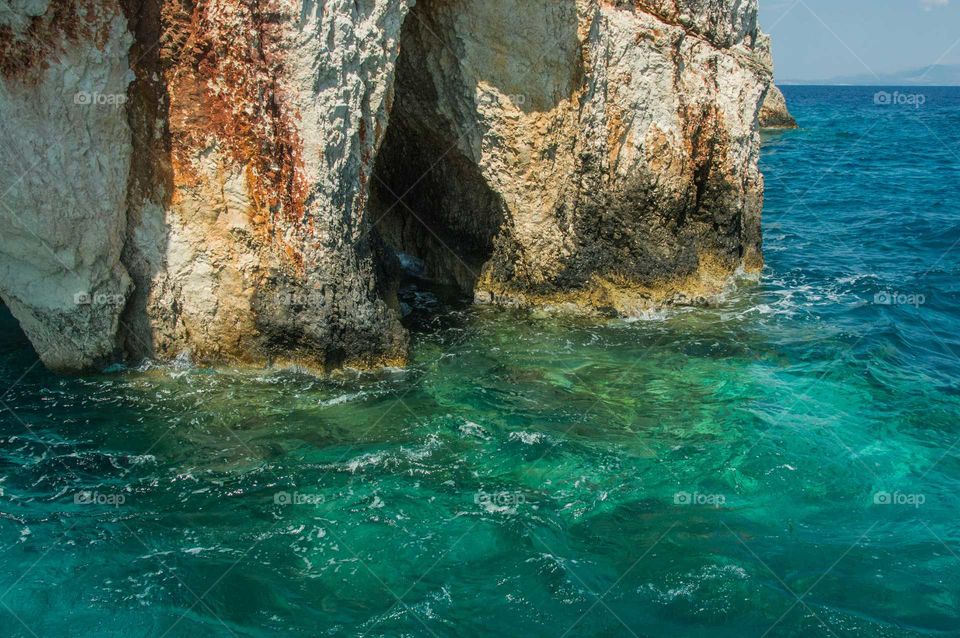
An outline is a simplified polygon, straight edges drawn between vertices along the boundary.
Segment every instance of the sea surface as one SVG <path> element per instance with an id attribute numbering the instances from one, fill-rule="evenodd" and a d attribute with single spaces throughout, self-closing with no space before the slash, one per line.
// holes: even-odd
<path id="1" fill-rule="evenodd" d="M 0 637 L 518 636 L 537 637 L 960 636 L 960 89 L 882 89 L 785 87 L 800 130 L 765 135 L 762 163 L 766 176 L 765 269 L 760 279 L 740 278 L 715 307 L 675 310 L 631 321 L 602 321 L 486 308 L 453 309 L 428 290 L 408 295 L 419 329 L 409 369 L 319 378 L 294 371 L 217 371 L 178 364 L 110 370 L 98 375 L 62 379 L 44 371 L 8 313 L 0 321 Z"/>

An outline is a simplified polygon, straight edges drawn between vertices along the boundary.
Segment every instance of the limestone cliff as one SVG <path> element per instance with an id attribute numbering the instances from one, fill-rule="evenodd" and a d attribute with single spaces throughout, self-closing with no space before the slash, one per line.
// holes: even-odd
<path id="1" fill-rule="evenodd" d="M 126 225 L 126 194 L 131 155 L 131 140 L 125 112 L 126 91 L 130 78 L 128 51 L 133 41 L 119 2 L 108 0 L 102 2 L 15 0 L 0 7 L 0 199 L 0 294 L 47 365 L 57 369 L 77 369 L 92 366 L 114 355 L 119 347 L 119 322 L 131 281 L 120 259 Z"/>
<path id="2" fill-rule="evenodd" d="M 135 158 L 128 203 L 129 224 L 124 258 L 138 288 L 125 315 L 127 348 L 136 355 L 169 358 L 187 350 L 197 360 L 248 363 L 299 361 L 319 366 L 364 365 L 403 360 L 407 340 L 377 270 L 384 249 L 370 228 L 367 200 L 373 159 L 387 127 L 388 106 L 406 3 L 395 0 L 333 0 L 326 3 L 237 0 L 198 3 L 189 10 L 179 2 L 165 2 L 160 13 L 150 13 L 151 1 L 130 14 L 137 35 L 131 105 Z"/>
<path id="3" fill-rule="evenodd" d="M 80 370 L 122 356 L 168 359 L 187 352 L 197 361 L 248 364 L 299 362 L 320 367 L 401 362 L 408 344 L 397 304 L 398 254 L 421 259 L 431 276 L 458 284 L 484 302 L 533 305 L 565 303 L 590 311 L 632 313 L 660 303 L 685 302 L 714 293 L 735 270 L 760 268 L 762 178 L 758 170 L 758 115 L 771 78 L 767 40 L 757 29 L 757 0 L 199 0 L 13 1 L 0 10 L 0 165 L 8 176 L 0 212 L 7 230 L 0 239 L 0 294 L 50 367 Z"/>

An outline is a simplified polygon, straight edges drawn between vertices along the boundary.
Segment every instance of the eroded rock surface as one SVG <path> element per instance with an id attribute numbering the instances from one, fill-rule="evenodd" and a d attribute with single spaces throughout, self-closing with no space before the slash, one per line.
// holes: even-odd
<path id="1" fill-rule="evenodd" d="M 78 0 L 15 0 L 0 8 L 0 286 L 0 294 L 47 366 L 60 370 L 82 369 L 100 364 L 117 355 L 119 322 L 131 282 L 120 259 L 126 225 L 126 194 L 132 144 L 124 104 L 131 74 L 127 55 L 132 40 L 123 11 L 116 1 L 87 2 Z"/>
<path id="2" fill-rule="evenodd" d="M 762 128 L 777 129 L 793 129 L 798 127 L 797 122 L 789 111 L 786 100 L 781 90 L 775 85 L 771 85 L 768 93 L 762 105 L 760 116 L 760 124 Z"/>
<path id="3" fill-rule="evenodd" d="M 761 128 L 774 129 L 793 129 L 798 127 L 797 122 L 789 111 L 786 100 L 781 90 L 772 81 L 762 105 L 759 120 Z M 772 74 L 773 70 L 772 44 L 768 35 L 761 33 L 758 39 L 756 48 L 762 63 Z"/>
<path id="4" fill-rule="evenodd" d="M 665 302 L 689 300 L 714 294 L 733 271 L 760 268 L 762 181 L 758 168 L 757 110 L 769 83 L 769 70 L 753 47 L 758 37 L 755 3 L 516 0 L 477 3 L 466 0 L 420 0 L 405 24 L 391 127 L 378 162 L 378 200 L 391 208 L 379 224 L 388 242 L 434 266 L 438 274 L 476 291 L 478 300 L 528 305 L 570 303 L 585 309 L 609 309 L 628 314 Z M 409 191 L 398 206 L 396 196 Z"/>
<path id="5" fill-rule="evenodd" d="M 655 304 L 690 301 L 714 293 L 735 270 L 759 268 L 762 195 L 757 117 L 771 78 L 768 43 L 756 27 L 756 0 L 266 0 L 128 0 L 103 2 L 16 0 L 1 8 L 0 165 L 8 175 L 2 213 L 10 229 L 0 239 L 0 293 L 50 366 L 67 369 L 90 367 L 122 350 L 131 357 L 169 359 L 185 353 L 197 361 L 235 364 L 302 363 L 321 368 L 401 362 L 408 347 L 396 300 L 399 255 L 418 257 L 431 276 L 455 283 L 482 301 L 530 305 L 569 303 L 587 311 L 639 312 Z M 75 92 L 125 96 L 125 104 L 78 108 Z M 90 293 L 94 303 L 74 303 L 77 293 Z"/>
<path id="6" fill-rule="evenodd" d="M 128 348 L 137 355 L 170 358 L 187 351 L 195 360 L 252 363 L 296 361 L 324 368 L 346 364 L 367 365 L 403 360 L 407 340 L 395 312 L 388 307 L 377 275 L 378 247 L 366 221 L 369 177 L 377 147 L 386 129 L 388 103 L 406 3 L 390 0 L 306 2 L 240 0 L 198 3 L 190 12 L 178 2 L 165 2 L 160 14 L 149 14 L 149 0 L 137 11 L 138 47 L 146 52 L 135 66 L 138 73 L 132 104 L 138 160 L 133 174 L 126 255 L 138 292 L 126 315 Z"/>

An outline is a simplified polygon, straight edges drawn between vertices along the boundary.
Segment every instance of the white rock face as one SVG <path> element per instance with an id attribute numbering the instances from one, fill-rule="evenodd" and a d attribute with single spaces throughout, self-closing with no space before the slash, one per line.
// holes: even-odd
<path id="1" fill-rule="evenodd" d="M 0 8 L 0 126 L 0 224 L 0 296 L 20 323 L 44 362 L 53 369 L 80 369 L 105 361 L 117 353 L 118 318 L 124 306 L 130 284 L 120 257 L 126 224 L 126 196 L 131 144 L 124 103 L 131 78 L 127 55 L 132 39 L 118 2 L 81 3 L 20 0 Z"/>
<path id="2" fill-rule="evenodd" d="M 192 14 L 178 13 L 170 2 L 156 25 L 140 25 L 151 37 L 183 45 L 158 48 L 158 59 L 138 67 L 140 100 L 131 106 L 147 114 L 156 100 L 167 102 L 166 112 L 143 118 L 136 137 L 144 142 L 142 155 L 155 158 L 137 169 L 127 256 L 139 291 L 130 311 L 128 346 L 136 355 L 170 358 L 186 351 L 199 360 L 257 364 L 292 361 L 323 367 L 402 360 L 407 341 L 398 318 L 377 291 L 375 249 L 365 221 L 367 190 L 373 158 L 387 125 L 387 104 L 407 3 L 392 0 L 281 3 L 269 8 L 253 2 L 211 2 Z"/>
<path id="3" fill-rule="evenodd" d="M 758 7 L 756 1 L 722 0 L 604 0 L 604 3 L 621 8 L 628 8 L 632 5 L 666 23 L 680 26 L 692 34 L 704 37 L 717 47 L 726 48 L 753 39 L 756 33 Z"/>
<path id="4" fill-rule="evenodd" d="M 243 364 L 298 362 L 322 368 L 402 362 L 407 348 L 397 303 L 398 252 L 421 258 L 431 275 L 455 282 L 484 301 L 533 305 L 570 302 L 584 309 L 633 313 L 650 304 L 689 300 L 716 288 L 733 270 L 759 267 L 761 190 L 757 113 L 770 81 L 768 54 L 756 25 L 756 0 L 301 0 L 297 1 L 209 0 L 188 11 L 180 1 L 125 0 L 96 3 L 17 0 L 0 9 L 0 113 L 0 168 L 11 175 L 7 203 L 22 220 L 0 239 L 0 292 L 50 366 L 75 370 L 95 365 L 121 347 L 132 357 L 169 359 L 187 352 L 197 361 Z M 79 91 L 129 97 L 123 108 L 73 104 Z M 76 293 L 94 294 L 94 304 L 76 305 Z M 17 170 L 32 159 L 41 170 Z"/>
<path id="5" fill-rule="evenodd" d="M 461 262 L 434 260 L 434 271 L 477 291 L 479 299 L 528 305 L 569 302 L 586 309 L 602 307 L 629 314 L 659 303 L 714 294 L 734 270 L 759 268 L 762 180 L 757 167 L 760 146 L 755 118 L 771 77 L 762 51 L 757 51 L 756 2 L 639 2 L 512 0 L 478 3 L 465 0 L 420 0 L 407 23 L 398 77 L 398 98 L 380 167 L 389 194 L 404 192 L 426 168 L 437 165 L 415 189 L 413 211 L 398 206 L 382 230 L 392 243 L 430 263 L 430 256 L 453 246 Z M 424 239 L 423 226 L 429 226 L 439 240 Z M 405 141 L 418 139 L 422 158 Z M 476 220 L 485 220 L 486 228 L 475 228 Z"/>

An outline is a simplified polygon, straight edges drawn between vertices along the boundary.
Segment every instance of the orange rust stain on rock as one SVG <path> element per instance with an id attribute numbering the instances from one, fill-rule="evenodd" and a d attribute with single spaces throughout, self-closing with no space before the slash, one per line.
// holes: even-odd
<path id="1" fill-rule="evenodd" d="M 372 164 L 372 151 L 371 146 L 367 144 L 367 140 L 368 134 L 366 121 L 361 118 L 358 129 L 358 134 L 361 144 L 361 164 L 359 172 L 359 182 L 360 188 L 356 200 L 356 208 L 354 212 L 355 218 L 361 219 L 366 209 L 368 188 L 368 173 L 370 172 Z M 379 134 L 378 128 L 374 133 Z"/>
<path id="2" fill-rule="evenodd" d="M 688 155 L 692 161 L 694 171 L 708 174 L 712 171 L 724 169 L 727 148 L 726 141 L 728 137 L 722 123 L 722 114 L 718 105 L 714 103 L 687 105 L 681 111 L 684 144 Z"/>
<path id="3" fill-rule="evenodd" d="M 121 12 L 119 6 L 113 2 L 98 2 L 94 0 L 52 0 L 44 14 L 32 17 L 24 30 L 16 31 L 9 25 L 0 25 L 0 77 L 25 81 L 39 81 L 39 74 L 35 71 L 48 69 L 51 60 L 63 52 L 65 44 L 70 42 L 87 41 L 93 42 L 98 49 L 103 50 L 109 38 L 112 19 Z"/>
<path id="4" fill-rule="evenodd" d="M 213 149 L 244 172 L 253 208 L 250 219 L 270 235 L 274 229 L 261 226 L 265 219 L 293 224 L 302 223 L 309 187 L 303 170 L 302 145 L 297 129 L 298 115 L 283 94 L 281 82 L 285 75 L 282 45 L 282 8 L 278 1 L 237 0 L 226 2 L 200 1 L 187 13 L 179 1 L 169 0 L 164 7 L 162 62 L 170 96 L 169 119 L 172 161 L 178 186 L 196 185 L 207 172 L 198 165 L 199 158 Z"/>
<path id="5" fill-rule="evenodd" d="M 626 141 L 630 126 L 626 120 L 629 115 L 619 104 L 617 97 L 619 87 L 628 87 L 632 81 L 632 74 L 626 73 L 613 79 L 609 84 L 611 98 L 606 105 L 607 125 L 607 136 L 608 166 L 611 176 L 615 174 L 618 160 Z"/>
<path id="6" fill-rule="evenodd" d="M 617 9 L 634 11 L 638 10 L 656 17 L 660 21 L 670 25 L 682 27 L 680 22 L 681 12 L 676 0 L 601 0 L 602 5 L 613 7 Z"/>

